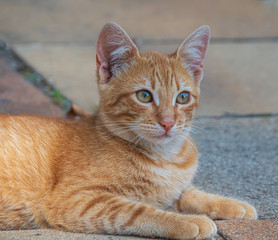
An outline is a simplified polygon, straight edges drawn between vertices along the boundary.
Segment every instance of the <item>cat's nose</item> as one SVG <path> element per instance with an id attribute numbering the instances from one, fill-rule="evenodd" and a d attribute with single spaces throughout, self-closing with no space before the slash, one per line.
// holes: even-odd
<path id="1" fill-rule="evenodd" d="M 162 120 L 164 121 L 160 122 L 160 125 L 166 130 L 166 134 L 174 125 L 176 123 L 172 120 Z"/>

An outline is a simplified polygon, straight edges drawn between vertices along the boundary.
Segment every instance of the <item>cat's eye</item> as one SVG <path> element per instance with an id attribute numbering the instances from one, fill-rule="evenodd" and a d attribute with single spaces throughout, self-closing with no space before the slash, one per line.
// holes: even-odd
<path id="1" fill-rule="evenodd" d="M 185 104 L 189 102 L 190 98 L 190 94 L 187 92 L 182 92 L 177 96 L 176 101 L 177 103 L 181 104 Z"/>
<path id="2" fill-rule="evenodd" d="M 152 95 L 149 91 L 145 90 L 139 90 L 141 91 L 137 91 L 136 93 L 138 100 L 144 103 L 147 103 L 152 102 L 153 98 L 152 99 Z"/>

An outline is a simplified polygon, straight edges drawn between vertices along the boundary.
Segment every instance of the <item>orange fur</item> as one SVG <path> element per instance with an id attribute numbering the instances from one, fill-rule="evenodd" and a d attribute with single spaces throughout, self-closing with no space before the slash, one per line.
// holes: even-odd
<path id="1" fill-rule="evenodd" d="M 193 43 L 184 42 L 176 53 L 167 55 L 154 52 L 140 53 L 123 30 L 115 24 L 107 24 L 99 37 L 97 59 L 99 92 L 101 97 L 98 114 L 76 121 L 68 121 L 30 116 L 0 115 L 0 229 L 18 229 L 47 227 L 76 232 L 95 233 L 123 234 L 184 239 L 196 238 L 201 239 L 213 236 L 216 232 L 216 226 L 205 214 L 213 218 L 227 218 L 231 217 L 256 218 L 256 210 L 248 204 L 199 191 L 190 185 L 196 169 L 198 154 L 193 141 L 189 136 L 190 128 L 194 113 L 199 101 L 199 84 L 203 69 L 199 58 L 193 64 L 191 59 L 179 52 Z M 140 103 L 135 94 L 137 90 L 150 88 L 153 92 L 153 103 Z M 190 94 L 190 101 L 184 105 L 175 103 L 175 97 L 184 87 Z M 168 136 L 163 129 L 162 121 L 175 122 Z M 206 35 L 200 44 L 202 54 L 206 49 L 204 42 L 208 40 L 206 29 L 201 29 Z M 188 41 L 196 35 L 195 43 L 200 34 L 198 32 L 190 36 Z M 104 45 L 113 40 L 115 45 Z M 186 215 L 180 213 L 187 213 L 201 215 Z M 184 60 L 188 63 L 189 67 L 184 66 Z M 117 58 L 113 59 L 113 54 L 117 54 Z"/>

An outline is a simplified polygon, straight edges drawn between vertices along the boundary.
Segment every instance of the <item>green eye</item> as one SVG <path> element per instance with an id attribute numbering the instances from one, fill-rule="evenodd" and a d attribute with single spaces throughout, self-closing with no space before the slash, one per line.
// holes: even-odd
<path id="1" fill-rule="evenodd" d="M 181 92 L 177 97 L 176 102 L 180 104 L 185 104 L 189 102 L 190 96 L 188 92 Z"/>
<path id="2" fill-rule="evenodd" d="M 145 90 L 141 90 L 137 92 L 136 93 L 138 100 L 144 103 L 147 103 L 152 102 L 152 96 L 150 92 Z"/>

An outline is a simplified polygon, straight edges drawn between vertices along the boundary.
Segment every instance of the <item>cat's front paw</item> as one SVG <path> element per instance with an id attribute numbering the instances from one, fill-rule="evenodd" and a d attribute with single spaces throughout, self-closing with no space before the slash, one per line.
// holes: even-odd
<path id="1" fill-rule="evenodd" d="M 257 212 L 255 208 L 251 205 L 245 202 L 240 201 L 235 199 L 223 198 L 215 204 L 214 205 L 216 206 L 212 206 L 211 210 L 208 214 L 209 217 L 213 219 L 227 219 L 231 218 L 250 219 L 257 219 Z"/>
<path id="2" fill-rule="evenodd" d="M 188 216 L 183 216 L 183 218 L 179 225 L 175 231 L 175 236 L 171 236 L 171 238 L 178 239 L 193 239 L 197 240 L 202 239 L 208 239 L 216 235 L 217 231 L 217 229 L 216 225 L 212 220 L 205 216 L 186 215 Z"/>

